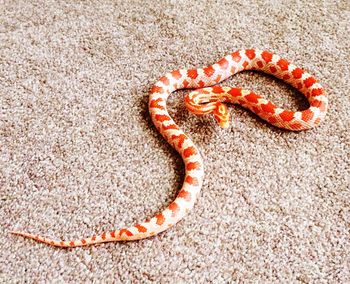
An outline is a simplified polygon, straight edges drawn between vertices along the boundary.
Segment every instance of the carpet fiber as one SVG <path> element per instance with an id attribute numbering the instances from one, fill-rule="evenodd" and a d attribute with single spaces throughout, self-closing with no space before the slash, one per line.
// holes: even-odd
<path id="1" fill-rule="evenodd" d="M 204 1 L 140 1 L 2 1 L 0 8 L 0 226 L 0 282 L 71 283 L 83 282 L 164 283 L 284 282 L 317 283 L 350 282 L 349 125 L 350 110 L 349 91 L 349 14 L 349 1 Z M 206 176 L 200 197 L 193 211 L 173 228 L 153 238 L 129 243 L 112 243 L 77 249 L 58 249 L 7 234 L 9 230 L 18 229 L 56 238 L 76 238 L 112 230 L 144 220 L 165 207 L 175 196 L 182 183 L 184 168 L 180 157 L 160 136 L 150 120 L 147 104 L 150 87 L 165 73 L 174 69 L 206 66 L 236 50 L 250 47 L 269 50 L 308 70 L 324 85 L 330 101 L 329 112 L 324 122 L 315 129 L 297 133 L 280 130 L 267 124 L 246 110 L 235 106 L 231 107 L 232 123 L 229 129 L 222 131 L 211 116 L 196 117 L 186 111 L 183 100 L 185 92 L 177 92 L 168 99 L 169 112 L 181 128 L 192 138 L 202 153 L 206 167 Z M 221 85 L 249 88 L 286 108 L 300 110 L 308 106 L 304 97 L 281 81 L 252 71 L 235 75 Z"/>

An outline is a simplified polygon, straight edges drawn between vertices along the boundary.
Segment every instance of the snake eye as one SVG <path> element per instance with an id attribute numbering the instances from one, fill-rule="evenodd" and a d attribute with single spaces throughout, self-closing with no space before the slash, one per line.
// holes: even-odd
<path id="1" fill-rule="evenodd" d="M 226 113 L 226 107 L 225 109 L 224 105 L 220 105 L 218 108 L 218 112 L 223 115 Z"/>

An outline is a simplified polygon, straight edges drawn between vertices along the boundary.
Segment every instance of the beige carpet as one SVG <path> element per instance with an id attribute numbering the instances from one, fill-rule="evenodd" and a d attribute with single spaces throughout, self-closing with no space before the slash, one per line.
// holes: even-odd
<path id="1" fill-rule="evenodd" d="M 349 119 L 350 115 L 349 86 L 350 9 L 348 1 L 176 1 L 66 1 L 24 1 L 2 1 L 0 7 L 0 145 L 1 149 L 0 204 L 0 283 L 6 283 L 75 283 L 79 282 L 134 283 L 224 283 L 231 282 L 264 283 L 350 283 L 350 260 Z M 200 149 L 206 163 L 206 176 L 202 192 L 193 212 L 175 227 L 151 239 L 127 243 L 111 243 L 92 247 L 67 250 L 53 248 L 7 234 L 10 229 L 19 229 L 59 238 L 74 238 L 107 231 L 145 219 L 166 206 L 174 197 L 181 184 L 184 170 L 180 157 L 164 141 L 150 121 L 147 106 L 149 88 L 165 73 L 179 67 L 187 68 L 207 65 L 236 50 L 250 47 L 267 49 L 284 57 L 314 74 L 326 88 L 330 101 L 329 115 L 319 128 L 300 133 L 287 132 L 272 127 L 242 108 L 232 106 L 232 127 L 222 131 L 211 117 L 195 117 L 186 111 L 183 101 L 184 92 L 178 92 L 169 98 L 169 111 L 176 121 L 193 139 Z M 280 81 L 256 73 L 248 72 L 236 76 L 224 83 L 252 89 L 282 106 L 297 110 L 307 107 L 306 99 Z"/>

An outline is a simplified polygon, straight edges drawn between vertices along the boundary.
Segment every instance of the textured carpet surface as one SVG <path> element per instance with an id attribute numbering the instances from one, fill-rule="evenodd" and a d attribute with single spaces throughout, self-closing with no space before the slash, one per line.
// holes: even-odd
<path id="1" fill-rule="evenodd" d="M 24 1 L 1 1 L 0 10 L 0 224 L 0 282 L 66 282 L 181 283 L 268 282 L 333 283 L 350 281 L 350 257 L 349 124 L 350 111 L 349 90 L 349 28 L 349 1 L 174 1 L 66 1 Z M 174 69 L 205 66 L 236 50 L 250 47 L 267 49 L 286 58 L 314 74 L 325 87 L 330 99 L 330 109 L 325 121 L 317 128 L 306 132 L 294 133 L 274 128 L 240 107 L 231 107 L 232 127 L 222 131 L 211 117 L 197 117 L 187 112 L 183 102 L 184 91 L 175 93 L 169 99 L 169 112 L 200 149 L 206 165 L 206 176 L 201 195 L 193 211 L 172 229 L 153 238 L 136 242 L 103 244 L 98 246 L 65 250 L 50 247 L 7 234 L 9 230 L 18 229 L 57 238 L 73 238 L 91 235 L 141 221 L 162 209 L 173 199 L 181 185 L 184 169 L 180 158 L 156 131 L 149 118 L 147 106 L 149 88 L 165 73 Z M 307 102 L 300 94 L 282 82 L 257 73 L 247 72 L 235 76 L 222 84 L 250 88 L 281 106 L 295 110 L 307 107 Z"/>

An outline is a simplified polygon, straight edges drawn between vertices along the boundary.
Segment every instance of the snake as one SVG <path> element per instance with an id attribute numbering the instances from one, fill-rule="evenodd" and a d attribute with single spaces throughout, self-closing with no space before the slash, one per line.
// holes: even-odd
<path id="1" fill-rule="evenodd" d="M 188 136 L 181 130 L 168 113 L 166 102 L 170 94 L 181 89 L 193 89 L 185 97 L 185 106 L 191 112 L 197 115 L 213 114 L 214 118 L 223 129 L 229 127 L 229 111 L 226 104 L 237 104 L 251 111 L 271 125 L 280 128 L 293 131 L 300 131 L 309 129 L 319 125 L 326 115 L 328 104 L 328 99 L 321 84 L 311 75 L 303 69 L 294 65 L 287 60 L 266 50 L 248 49 L 242 49 L 225 56 L 216 63 L 203 68 L 189 69 L 177 69 L 161 77 L 150 90 L 149 102 L 148 106 L 151 118 L 156 128 L 165 139 L 182 157 L 185 169 L 184 181 L 174 200 L 153 217 L 132 226 L 118 229 L 89 237 L 72 240 L 57 240 L 21 231 L 12 231 L 11 233 L 53 246 L 67 248 L 84 246 L 108 242 L 138 240 L 154 236 L 173 226 L 187 215 L 193 207 L 201 189 L 204 177 L 204 164 L 198 148 Z M 309 107 L 301 111 L 293 111 L 278 107 L 272 102 L 247 89 L 221 86 L 218 84 L 233 75 L 245 70 L 255 70 L 271 75 L 287 83 L 304 95 L 309 103 Z"/>

